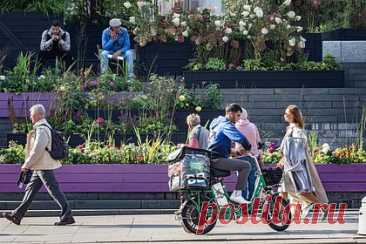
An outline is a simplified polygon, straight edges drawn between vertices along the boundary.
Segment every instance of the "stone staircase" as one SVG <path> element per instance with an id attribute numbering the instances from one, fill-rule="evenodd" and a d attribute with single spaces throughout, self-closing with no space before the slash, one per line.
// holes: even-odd
<path id="1" fill-rule="evenodd" d="M 317 132 L 320 143 L 329 143 L 334 146 L 338 146 L 355 142 L 358 136 L 357 129 L 359 125 L 362 114 L 362 108 L 366 103 L 366 88 L 290 88 L 288 89 L 221 89 L 224 99 L 224 104 L 234 103 L 238 103 L 248 110 L 249 118 L 252 122 L 256 123 L 265 138 L 278 140 L 284 135 L 286 124 L 283 118 L 283 114 L 286 107 L 291 104 L 298 105 L 302 110 L 305 117 L 306 129 L 309 131 L 315 131 Z M 202 94 L 200 90 L 194 90 L 198 94 Z"/>

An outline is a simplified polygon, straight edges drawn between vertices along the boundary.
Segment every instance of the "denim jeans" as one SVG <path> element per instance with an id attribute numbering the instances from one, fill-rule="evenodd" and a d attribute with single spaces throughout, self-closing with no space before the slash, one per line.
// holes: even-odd
<path id="1" fill-rule="evenodd" d="M 251 200 L 252 196 L 254 192 L 255 184 L 257 176 L 257 168 L 255 160 L 252 157 L 248 156 L 244 156 L 239 158 L 242 160 L 244 160 L 250 163 L 251 167 L 250 173 L 249 174 L 247 183 L 243 190 L 242 195 L 245 199 L 250 200 Z"/>
<path id="2" fill-rule="evenodd" d="M 131 49 L 126 52 L 122 54 L 123 58 L 124 58 L 124 62 L 126 62 L 127 66 L 128 77 L 131 78 L 135 77 L 134 76 L 133 69 L 134 71 L 134 51 L 135 50 Z M 109 60 L 108 55 L 113 55 L 114 52 L 113 51 L 109 51 L 103 50 L 101 53 L 100 57 L 101 67 L 101 73 L 105 73 L 108 70 L 109 66 Z"/>
<path id="3" fill-rule="evenodd" d="M 34 170 L 33 174 L 29 183 L 27 184 L 24 197 L 20 205 L 14 210 L 12 214 L 21 220 L 30 206 L 34 198 L 43 185 L 44 185 L 50 195 L 56 203 L 60 206 L 61 210 L 61 214 L 60 219 L 63 220 L 72 217 L 72 212 L 67 202 L 65 195 L 60 191 L 58 183 L 54 175 L 53 170 Z"/>

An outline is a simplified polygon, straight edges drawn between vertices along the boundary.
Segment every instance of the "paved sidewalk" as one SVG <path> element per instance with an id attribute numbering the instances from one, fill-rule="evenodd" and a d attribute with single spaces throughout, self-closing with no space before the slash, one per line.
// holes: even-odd
<path id="1" fill-rule="evenodd" d="M 346 224 L 335 224 L 331 225 L 323 223 L 314 225 L 310 224 L 292 225 L 287 231 L 279 233 L 272 230 L 266 225 L 260 224 L 256 225 L 252 224 L 247 224 L 243 225 L 233 224 L 226 225 L 218 224 L 215 229 L 205 236 L 197 236 L 185 233 L 180 225 L 180 222 L 176 221 L 173 215 L 125 215 L 103 216 L 92 216 L 76 217 L 77 223 L 71 226 L 52 226 L 53 222 L 58 218 L 50 217 L 34 217 L 24 218 L 21 226 L 17 226 L 8 222 L 4 219 L 0 219 L 0 243 L 60 243 L 145 243 L 149 242 L 158 243 L 195 243 L 199 242 L 208 243 L 245 243 L 292 243 L 366 243 L 366 237 L 358 236 L 357 233 L 358 226 L 357 219 L 357 215 L 347 215 Z"/>

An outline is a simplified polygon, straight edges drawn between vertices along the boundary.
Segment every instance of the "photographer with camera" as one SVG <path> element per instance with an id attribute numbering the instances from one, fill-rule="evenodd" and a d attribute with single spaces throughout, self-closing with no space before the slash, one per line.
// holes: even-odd
<path id="1" fill-rule="evenodd" d="M 48 60 L 57 58 L 65 62 L 66 67 L 70 65 L 71 63 L 70 48 L 71 50 L 70 39 L 70 34 L 66 31 L 61 28 L 58 21 L 53 21 L 52 25 L 48 30 L 43 31 L 40 46 L 40 50 L 39 57 L 41 65 L 45 65 Z"/>

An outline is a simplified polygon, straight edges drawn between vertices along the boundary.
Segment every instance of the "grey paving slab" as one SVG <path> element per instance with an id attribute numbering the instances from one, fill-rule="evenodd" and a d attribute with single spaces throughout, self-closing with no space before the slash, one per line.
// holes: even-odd
<path id="1" fill-rule="evenodd" d="M 250 223 L 243 225 L 234 224 L 224 225 L 219 223 L 213 231 L 203 237 L 185 233 L 181 227 L 179 222 L 175 220 L 174 215 L 116 215 L 114 216 L 93 216 L 77 217 L 77 221 L 76 225 L 59 227 L 52 225 L 56 218 L 49 217 L 37 218 L 32 217 L 25 218 L 21 226 L 16 226 L 7 222 L 3 219 L 0 219 L 0 243 L 35 243 L 39 244 L 44 243 L 142 243 L 150 242 L 157 243 L 195 243 L 199 242 L 208 243 L 246 243 L 359 243 L 366 241 L 366 237 L 357 237 L 357 221 L 346 221 L 346 224 L 336 224 L 332 225 L 321 223 L 315 225 L 311 224 L 305 225 L 306 224 L 292 225 L 286 232 L 275 232 L 266 225 L 262 224 L 255 225 Z M 347 218 L 357 218 L 357 212 L 347 213 Z"/>

